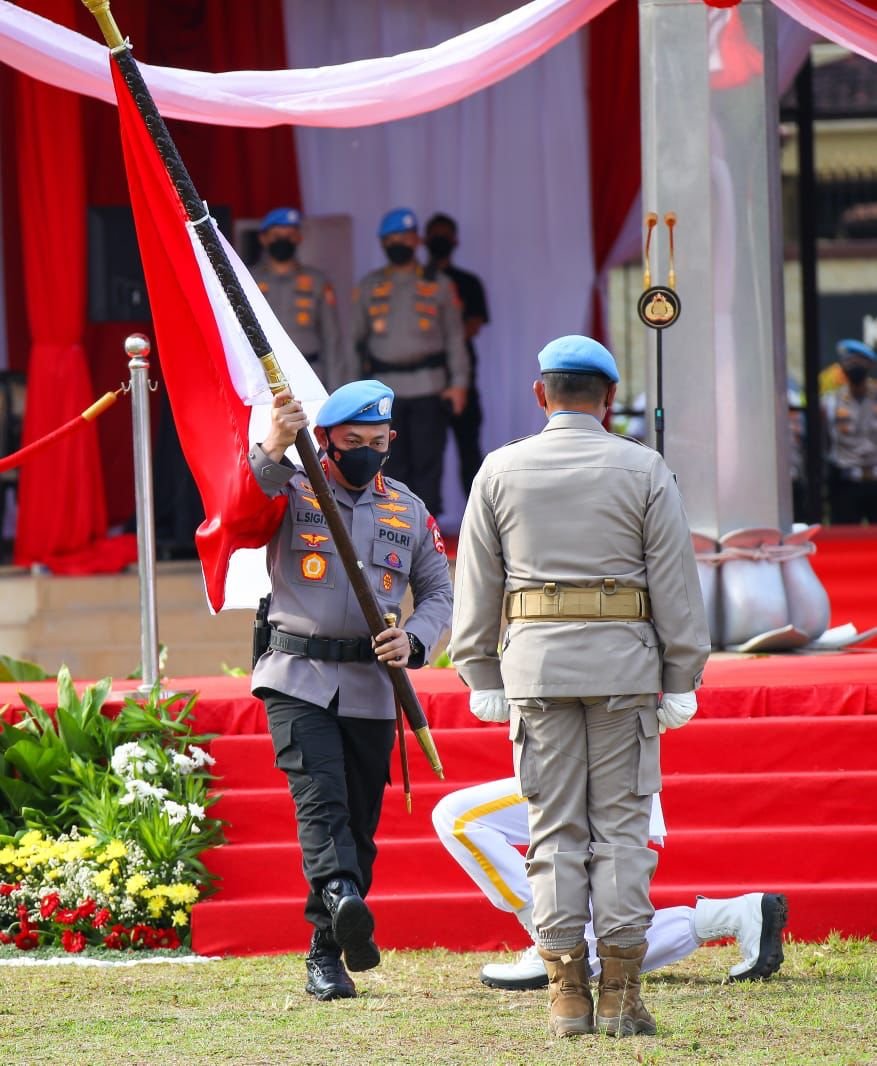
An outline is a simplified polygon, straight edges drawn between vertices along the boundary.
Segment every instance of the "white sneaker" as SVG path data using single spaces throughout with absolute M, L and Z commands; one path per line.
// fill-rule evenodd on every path
M 730 899 L 711 899 L 697 897 L 694 922 L 696 934 L 701 941 L 720 939 L 728 936 L 735 937 L 744 959 L 730 969 L 730 978 L 735 981 L 766 979 L 779 970 L 784 958 L 782 946 L 782 932 L 787 920 L 787 901 L 784 895 L 766 893 L 750 893 Z
M 513 964 L 492 963 L 483 967 L 480 976 L 481 982 L 490 987 L 509 990 L 529 990 L 547 987 L 548 978 L 544 963 L 535 944 L 525 950 Z

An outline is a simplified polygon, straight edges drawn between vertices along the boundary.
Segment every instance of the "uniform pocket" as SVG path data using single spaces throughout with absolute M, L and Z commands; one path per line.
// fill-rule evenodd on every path
M 661 785 L 659 724 L 657 719 L 656 698 L 652 697 L 656 705 L 642 708 L 639 712 L 637 732 L 639 745 L 639 755 L 637 767 L 635 787 L 632 791 L 638 795 L 649 795 L 660 791 Z
M 539 786 L 538 763 L 534 758 L 529 746 L 526 726 L 526 722 L 520 710 L 515 704 L 510 703 L 509 737 L 513 744 L 513 758 L 515 773 L 521 794 L 525 797 L 530 797 L 539 793 Z

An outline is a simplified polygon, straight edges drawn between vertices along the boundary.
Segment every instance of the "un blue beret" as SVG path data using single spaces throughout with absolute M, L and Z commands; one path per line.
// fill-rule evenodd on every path
M 415 213 L 410 208 L 397 208 L 386 213 L 381 220 L 378 230 L 378 235 L 380 239 L 396 233 L 415 231 L 419 228 Z
M 285 207 L 281 207 L 268 212 L 263 218 L 259 228 L 261 232 L 275 226 L 282 226 L 299 227 L 301 224 L 301 212 L 295 208 Z
M 385 423 L 391 421 L 392 406 L 394 395 L 393 391 L 381 382 L 376 380 L 361 380 L 348 383 L 334 391 L 325 401 L 317 415 L 315 425 L 327 428 L 348 422 L 361 423 Z
M 619 382 L 619 375 L 615 361 L 611 353 L 600 343 L 590 338 L 577 335 L 570 335 L 555 339 L 545 346 L 539 354 L 538 359 L 542 373 L 557 372 L 591 374 L 604 374 L 611 382 Z
M 837 346 L 837 353 L 841 359 L 859 356 L 872 361 L 877 361 L 877 355 L 871 347 L 860 341 L 855 339 L 846 339 L 839 342 Z

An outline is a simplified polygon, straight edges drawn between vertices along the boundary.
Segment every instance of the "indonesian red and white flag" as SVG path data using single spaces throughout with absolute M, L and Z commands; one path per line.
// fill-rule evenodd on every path
M 268 500 L 252 475 L 247 458 L 249 443 L 263 438 L 269 424 L 271 395 L 260 364 L 211 265 L 132 96 L 115 63 L 111 64 L 118 105 L 126 172 L 161 367 L 182 449 L 199 491 L 206 517 L 195 535 L 210 608 L 254 607 L 269 588 L 263 549 L 282 519 L 286 499 Z M 326 395 L 324 387 L 277 320 L 249 272 L 220 233 L 222 244 L 295 396 L 301 400 L 312 419 Z M 205 204 L 205 219 L 197 224 L 215 226 Z

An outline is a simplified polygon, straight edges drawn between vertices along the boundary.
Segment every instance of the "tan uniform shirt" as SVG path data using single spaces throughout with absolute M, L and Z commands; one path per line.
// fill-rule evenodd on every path
M 400 617 L 402 596 L 410 583 L 415 609 L 401 626 L 419 638 L 428 653 L 446 631 L 450 621 L 452 593 L 447 559 L 438 528 L 421 500 L 399 482 L 380 476 L 357 496 L 329 479 L 342 517 L 382 613 L 392 612 Z M 287 495 L 289 505 L 282 522 L 266 549 L 272 594 L 269 622 L 283 631 L 305 637 L 349 638 L 370 636 L 361 607 L 351 587 L 320 506 L 303 471 L 287 463 L 273 463 L 258 444 L 249 451 L 249 465 L 267 496 Z M 326 707 L 338 691 L 340 716 L 386 719 L 396 716 L 393 690 L 386 668 L 376 662 L 346 663 L 311 659 L 270 649 L 259 660 L 253 672 L 252 688 L 266 687 Z
M 861 399 L 854 398 L 845 384 L 837 392 L 826 397 L 824 403 L 830 440 L 829 460 L 855 480 L 864 478 L 869 480 L 877 477 L 877 384 L 869 381 L 867 394 Z
M 555 414 L 541 433 L 495 451 L 487 457 L 474 482 L 461 529 L 456 569 L 452 656 L 461 677 L 473 689 L 505 688 L 508 699 L 618 695 L 689 691 L 698 687 L 710 649 L 710 639 L 687 518 L 672 474 L 656 452 L 633 441 L 609 434 L 594 417 L 577 412 Z M 509 625 L 500 655 L 497 650 L 505 593 L 550 582 L 598 588 L 606 577 L 615 578 L 618 586 L 648 589 L 653 621 L 529 621 Z
M 352 379 L 351 368 L 344 366 L 334 289 L 322 271 L 296 263 L 296 268 L 291 274 L 277 274 L 261 261 L 252 268 L 253 277 L 284 329 L 311 365 L 329 392 Z
M 354 345 L 359 353 L 365 347 L 371 356 L 383 363 L 405 366 L 418 363 L 426 357 L 445 352 L 445 366 L 396 372 L 364 365 L 365 376 L 378 378 L 392 388 L 398 397 L 407 398 L 435 395 L 449 386 L 467 388 L 470 380 L 470 359 L 466 346 L 460 303 L 453 283 L 442 273 L 432 280 L 424 279 L 422 268 L 413 271 L 382 268 L 371 272 L 363 278 L 355 293 L 352 335 Z

